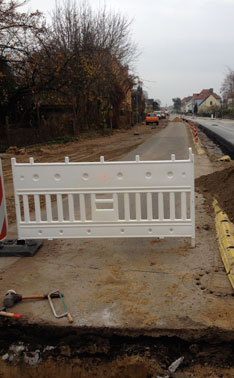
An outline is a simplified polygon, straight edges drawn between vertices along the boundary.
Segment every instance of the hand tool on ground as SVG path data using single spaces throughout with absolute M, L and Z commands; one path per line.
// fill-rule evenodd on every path
M 0 311 L 0 316 L 9 317 L 17 318 L 18 319 L 22 317 L 22 315 L 16 313 L 12 313 L 3 311 Z
M 48 298 L 51 309 L 53 313 L 56 318 L 61 318 L 67 316 L 69 322 L 72 323 L 73 321 L 73 319 L 70 313 L 69 312 L 67 307 L 65 303 L 64 302 L 62 295 L 59 290 L 57 290 L 48 294 Z M 66 312 L 65 312 L 61 314 L 57 314 L 54 306 L 52 300 L 52 298 L 55 298 L 54 294 L 58 295 L 62 302 L 64 308 Z
M 33 295 L 29 296 L 24 296 L 15 292 L 14 290 L 8 290 L 3 301 L 3 306 L 7 308 L 13 307 L 15 304 L 23 300 L 36 299 L 48 299 L 48 294 Z M 59 298 L 60 296 L 58 293 L 56 293 L 51 295 L 54 298 Z M 62 295 L 60 292 L 61 296 L 63 296 Z
M 11 317 L 17 318 L 21 318 L 23 316 L 21 315 L 16 313 L 12 313 L 6 312 L 6 307 L 4 306 L 0 308 L 0 316 Z

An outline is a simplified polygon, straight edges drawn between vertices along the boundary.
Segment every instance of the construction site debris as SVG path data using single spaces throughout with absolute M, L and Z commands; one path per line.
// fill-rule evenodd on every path
M 40 355 L 38 350 L 34 352 L 30 352 L 30 355 L 26 355 L 28 354 L 24 353 L 24 359 L 25 363 L 31 366 L 37 365 L 41 361 L 40 359 Z
M 176 360 L 169 366 L 168 371 L 171 373 L 175 373 L 175 372 L 179 366 L 180 366 L 184 359 L 184 356 L 182 356 Z

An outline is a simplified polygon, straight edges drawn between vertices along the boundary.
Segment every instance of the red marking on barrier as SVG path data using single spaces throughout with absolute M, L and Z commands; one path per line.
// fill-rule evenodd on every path
M 0 235 L 0 240 L 1 240 L 6 237 L 7 233 L 6 220 L 5 218 L 3 224 L 2 229 Z
M 0 207 L 2 202 L 3 196 L 3 191 L 2 184 L 1 175 L 0 178 Z

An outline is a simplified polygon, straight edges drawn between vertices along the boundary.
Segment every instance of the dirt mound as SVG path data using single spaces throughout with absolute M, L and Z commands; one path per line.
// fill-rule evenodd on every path
M 181 122 L 181 119 L 179 117 L 177 117 L 175 118 L 170 122 Z
M 210 201 L 214 198 L 216 198 L 222 210 L 226 212 L 230 220 L 230 221 L 234 223 L 234 162 L 232 165 L 225 169 L 205 176 L 202 176 L 195 180 L 196 190 L 201 193 Z

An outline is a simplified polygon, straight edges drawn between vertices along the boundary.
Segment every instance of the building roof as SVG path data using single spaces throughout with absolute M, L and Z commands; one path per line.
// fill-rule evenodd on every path
M 220 99 L 220 95 L 219 97 L 218 95 L 214 93 L 210 93 L 209 95 L 204 98 L 203 99 L 199 106 L 208 98 L 211 96 L 212 96 L 216 99 Z
M 207 99 L 210 95 L 213 95 L 214 98 L 218 100 L 219 99 L 221 99 L 221 97 L 215 93 L 214 94 L 213 88 L 209 88 L 211 89 L 204 89 L 198 94 L 193 94 L 193 102 L 195 102 L 195 100 L 199 99 L 203 100 Z
M 181 104 L 182 106 L 190 100 L 192 99 L 192 96 L 186 96 L 188 97 L 184 97 L 181 101 Z
M 195 100 L 198 98 L 199 94 L 195 93 L 194 93 L 192 97 L 193 99 L 193 103 L 195 103 Z

